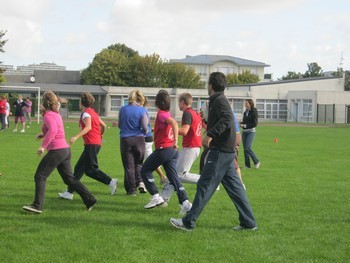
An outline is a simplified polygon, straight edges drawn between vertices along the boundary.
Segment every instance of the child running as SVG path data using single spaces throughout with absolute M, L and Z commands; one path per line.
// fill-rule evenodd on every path
M 147 159 L 144 163 L 141 170 L 141 175 L 148 191 L 153 196 L 149 203 L 144 206 L 145 209 L 150 209 L 163 204 L 164 200 L 160 195 L 152 174 L 159 166 L 163 165 L 167 177 L 177 193 L 180 206 L 181 207 L 180 214 L 186 214 L 191 209 L 192 205 L 189 201 L 187 194 L 178 177 L 176 167 L 178 156 L 178 124 L 171 116 L 170 111 L 170 97 L 167 91 L 161 89 L 156 96 L 155 105 L 158 109 L 154 129 L 154 136 L 155 150 Z
M 92 107 L 95 100 L 92 94 L 88 92 L 81 93 L 80 105 L 82 112 L 79 123 L 81 131 L 70 139 L 70 143 L 73 144 L 78 138 L 82 136 L 84 141 L 84 149 L 74 169 L 74 175 L 79 181 L 84 174 L 90 177 L 109 186 L 112 195 L 116 195 L 117 183 L 117 179 L 113 179 L 99 169 L 97 156 L 100 150 L 102 141 L 102 136 L 105 130 L 106 126 Z M 73 195 L 74 189 L 69 186 L 67 191 L 57 194 L 64 199 L 73 200 Z

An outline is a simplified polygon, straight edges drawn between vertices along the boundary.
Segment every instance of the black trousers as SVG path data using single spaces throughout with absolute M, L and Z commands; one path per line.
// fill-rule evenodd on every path
M 100 150 L 101 146 L 99 145 L 85 145 L 82 153 L 79 159 L 74 168 L 74 176 L 79 180 L 81 179 L 84 174 L 102 183 L 107 185 L 111 182 L 112 178 L 100 170 L 98 164 L 98 160 L 97 156 Z M 68 187 L 68 192 L 73 193 L 74 189 L 71 188 L 73 187 Z
M 127 194 L 132 194 L 136 192 L 136 188 L 142 180 L 141 175 L 141 170 L 145 152 L 145 138 L 142 136 L 137 136 L 133 137 L 129 137 L 121 138 L 120 143 L 120 148 L 123 166 L 124 168 L 124 186 Z
M 40 210 L 44 209 L 43 208 L 45 191 L 46 187 L 46 180 L 56 167 L 64 183 L 69 187 L 75 190 L 81 197 L 84 203 L 87 207 L 91 206 L 96 200 L 95 198 L 88 190 L 78 179 L 73 176 L 71 165 L 71 152 L 70 148 L 63 148 L 65 149 L 51 150 L 43 157 L 38 166 L 34 177 L 35 185 L 35 196 L 33 204 L 34 207 Z

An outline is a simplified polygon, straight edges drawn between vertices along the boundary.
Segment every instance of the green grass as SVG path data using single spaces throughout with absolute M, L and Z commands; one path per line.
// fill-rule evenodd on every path
M 73 201 L 59 200 L 56 194 L 66 188 L 56 171 L 48 178 L 43 215 L 35 215 L 24 212 L 21 207 L 32 202 L 34 194 L 34 173 L 40 158 L 35 154 L 39 143 L 34 139 L 40 128 L 36 123 L 23 134 L 8 131 L 0 133 L 1 160 L 0 171 L 4 174 L 0 178 L 0 250 L 1 262 L 348 262 L 350 255 L 350 199 L 349 195 L 350 177 L 350 130 L 349 126 L 327 127 L 259 126 L 253 147 L 261 162 L 261 169 L 242 170 L 247 191 L 259 228 L 258 232 L 233 232 L 232 227 L 238 224 L 237 212 L 223 189 L 217 191 L 197 221 L 197 228 L 191 232 L 176 230 L 169 223 L 169 218 L 178 216 L 179 207 L 175 196 L 167 207 L 146 210 L 142 207 L 149 201 L 150 195 L 126 196 L 123 185 L 123 171 L 120 157 L 118 128 L 107 129 L 105 142 L 99 155 L 100 168 L 113 177 L 119 179 L 117 196 L 111 196 L 108 187 L 85 176 L 81 179 L 99 200 L 92 212 L 86 212 L 79 196 L 75 194 Z M 67 139 L 78 131 L 77 122 L 66 122 L 65 126 Z M 72 147 L 74 165 L 83 149 L 81 138 Z M 191 200 L 195 194 L 195 185 L 185 185 Z M 241 149 L 240 162 L 243 167 L 243 150 Z M 192 170 L 198 173 L 198 161 Z M 274 143 L 274 138 L 278 138 L 278 143 Z

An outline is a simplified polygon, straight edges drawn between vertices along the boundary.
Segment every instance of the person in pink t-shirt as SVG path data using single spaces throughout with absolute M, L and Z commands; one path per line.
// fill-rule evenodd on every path
M 32 102 L 28 96 L 25 101 L 25 102 L 27 106 L 24 106 L 23 108 L 24 112 L 25 122 L 29 124 L 30 126 L 31 124 L 31 118 L 32 106 Z
M 23 206 L 22 208 L 27 211 L 40 214 L 43 210 L 45 189 L 46 185 L 46 180 L 56 167 L 57 169 L 65 184 L 66 184 L 77 192 L 81 197 L 88 211 L 90 211 L 96 202 L 95 198 L 79 180 L 73 176 L 71 165 L 71 150 L 65 139 L 65 134 L 62 119 L 58 112 L 59 108 L 58 100 L 55 94 L 50 91 L 48 91 L 43 94 L 42 102 L 46 113 L 43 120 L 42 133 L 37 134 L 37 139 L 44 139 L 37 151 L 37 155 L 42 156 L 46 150 L 47 153 L 40 162 L 38 166 L 34 177 L 35 185 L 35 196 L 34 201 L 31 205 Z

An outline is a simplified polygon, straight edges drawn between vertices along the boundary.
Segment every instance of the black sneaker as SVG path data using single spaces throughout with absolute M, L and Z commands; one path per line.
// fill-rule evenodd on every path
M 32 212 L 34 213 L 41 214 L 42 212 L 43 211 L 36 208 L 32 205 L 28 205 L 30 206 L 23 206 L 22 208 L 26 211 Z

